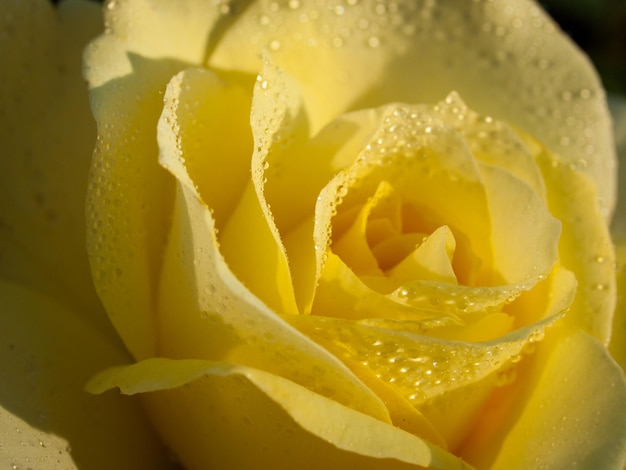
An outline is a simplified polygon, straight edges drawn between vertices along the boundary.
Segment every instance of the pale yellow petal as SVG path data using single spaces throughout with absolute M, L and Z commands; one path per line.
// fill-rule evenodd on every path
M 138 401 L 115 395 L 95 398 L 83 389 L 88 379 L 103 368 L 130 360 L 121 343 L 110 340 L 82 318 L 81 314 L 70 311 L 60 304 L 34 291 L 12 284 L 0 283 L 0 345 L 2 352 L 0 359 L 0 373 L 3 385 L 0 390 L 0 465 L 4 468 L 75 468 L 104 469 L 168 468 L 168 460 Z
M 92 286 L 85 246 L 84 202 L 89 164 L 97 130 L 90 115 L 88 98 L 81 72 L 81 53 L 85 43 L 101 31 L 101 16 L 96 5 L 78 1 L 65 2 L 56 9 L 47 1 L 22 0 L 0 2 L 0 58 L 3 70 L 0 76 L 0 211 L 0 277 L 29 286 L 79 311 L 101 328 L 110 328 Z
M 191 65 L 199 65 L 215 40 L 225 17 L 213 3 L 200 1 L 177 2 L 112 0 L 107 2 L 105 10 L 105 34 L 89 45 L 85 52 L 84 74 L 89 84 L 92 109 L 98 128 L 98 141 L 93 159 L 87 199 L 88 248 L 96 289 L 113 323 L 129 349 L 136 358 L 151 356 L 156 350 L 156 328 L 153 305 L 174 191 L 173 181 L 158 164 L 156 128 L 162 109 L 162 101 L 166 86 L 172 76 Z
M 542 363 L 531 379 L 529 397 L 509 431 L 504 434 L 504 439 L 495 459 L 490 468 L 507 470 L 535 468 L 594 468 L 622 470 L 626 462 L 626 386 L 623 373 L 598 341 L 582 332 L 576 332 L 554 343 L 552 352 L 544 351 Z
M 395 1 L 393 7 L 371 0 L 339 4 L 309 0 L 282 3 L 268 0 L 256 2 L 245 9 L 233 26 L 227 30 L 208 62 L 215 67 L 253 72 L 260 68 L 258 50 L 269 49 L 278 65 L 301 83 L 305 105 L 313 133 L 345 110 L 377 106 L 387 102 L 435 103 L 454 90 L 458 91 L 472 109 L 508 122 L 535 136 L 568 163 L 586 162 L 584 170 L 596 183 L 606 217 L 614 205 L 616 189 L 614 171 L 615 157 L 608 112 L 601 84 L 589 61 L 532 0 L 513 0 L 506 2 L 415 2 L 411 0 Z
M 253 144 L 250 128 L 250 93 L 254 78 L 227 74 L 219 75 L 212 71 L 199 68 L 190 68 L 172 77 L 167 87 L 163 112 L 158 123 L 158 138 L 161 145 L 169 145 L 176 154 L 167 161 L 169 165 L 181 165 L 185 167 L 191 185 L 196 187 L 203 200 L 211 207 L 219 229 L 226 224 L 250 180 L 250 162 Z M 163 154 L 159 160 L 163 166 Z
M 233 216 L 234 226 L 230 233 L 236 234 L 235 241 L 228 246 L 237 251 L 243 246 L 248 246 L 238 257 L 238 265 L 248 274 L 248 278 L 258 280 L 252 290 L 260 296 L 267 292 L 275 292 L 280 301 L 275 310 L 281 313 L 298 313 L 294 286 L 299 280 L 292 278 L 286 251 L 269 202 L 265 193 L 267 179 L 266 172 L 270 164 L 270 155 L 272 144 L 280 146 L 286 139 L 292 139 L 294 133 L 301 134 L 307 127 L 296 118 L 299 108 L 299 95 L 292 92 L 293 84 L 269 61 L 265 61 L 261 74 L 257 76 L 252 98 L 250 121 L 254 143 L 250 169 L 252 180 L 243 199 L 244 210 L 235 212 Z M 223 244 L 229 243 L 228 226 L 222 238 Z M 264 277 L 270 278 L 270 286 L 265 286 Z M 270 86 L 266 80 L 271 76 L 275 77 Z M 245 207 L 246 201 L 247 196 L 249 209 Z M 247 228 L 249 218 L 252 225 Z
M 446 123 L 454 128 L 463 135 L 465 141 L 470 148 L 475 158 L 484 162 L 504 169 L 523 181 L 543 200 L 545 200 L 545 187 L 542 175 L 530 151 L 514 130 L 501 121 L 490 116 L 482 116 L 467 107 L 457 92 L 451 92 L 444 101 L 438 103 L 435 109 L 437 114 L 443 118 Z
M 258 370 L 236 365 L 206 361 L 175 361 L 163 359 L 151 359 L 135 365 L 105 371 L 91 382 L 90 389 L 98 393 L 117 386 L 125 393 L 157 392 L 145 394 L 145 399 L 159 428 L 187 468 L 193 469 L 216 465 L 235 468 L 251 468 L 268 461 L 277 468 L 347 468 L 384 469 L 429 467 L 447 469 L 470 469 L 465 463 L 448 453 L 404 431 L 352 410 L 285 379 Z M 279 432 L 280 443 L 275 442 Z
M 86 58 L 86 76 L 92 87 L 98 87 L 114 79 L 131 73 L 134 69 L 133 56 L 148 59 L 171 59 L 197 65 L 201 65 L 212 44 L 219 39 L 219 31 L 230 21 L 230 17 L 221 12 L 216 4 L 199 0 L 181 0 L 173 3 L 166 0 L 107 0 L 104 10 L 105 16 L 105 34 L 89 46 Z

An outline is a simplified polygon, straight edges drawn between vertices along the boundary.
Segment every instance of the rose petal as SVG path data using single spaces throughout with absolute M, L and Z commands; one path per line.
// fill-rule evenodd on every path
M 477 382 L 519 360 L 525 346 L 542 340 L 546 329 L 558 320 L 558 315 L 554 315 L 530 326 L 516 330 L 506 335 L 485 343 L 473 343 L 440 340 L 409 330 L 411 326 L 419 328 L 419 322 L 396 322 L 397 329 L 382 328 L 348 320 L 311 316 L 286 316 L 287 321 L 340 358 L 348 360 L 347 365 L 352 361 L 359 362 L 415 406 L 423 404 L 432 398 Z
M 532 154 L 514 130 L 501 121 L 490 116 L 481 116 L 464 103 L 458 93 L 452 92 L 442 101 L 437 104 L 434 111 L 450 126 L 456 129 L 463 137 L 475 158 L 486 163 L 506 170 L 526 183 L 541 199 L 545 200 L 545 187 L 542 175 L 534 159 Z
M 175 76 L 167 86 L 164 110 L 158 125 L 158 138 L 160 149 L 160 164 L 185 180 L 185 184 L 196 188 L 203 201 L 212 210 L 219 236 L 220 250 L 230 269 L 244 284 L 271 308 L 278 312 L 297 313 L 289 269 L 285 255 L 271 230 L 266 213 L 250 178 L 250 163 L 252 152 L 252 135 L 249 128 L 250 110 L 248 90 L 226 76 L 222 82 L 212 72 L 200 69 L 189 69 Z
M 182 70 L 201 63 L 219 35 L 220 28 L 230 21 L 212 2 L 194 1 L 170 3 L 157 0 L 134 1 L 110 0 L 105 7 L 105 34 L 89 44 L 85 52 L 84 74 L 89 83 L 92 110 L 98 126 L 98 140 L 93 158 L 87 199 L 88 251 L 96 288 L 110 318 L 126 345 L 136 358 L 151 356 L 156 352 L 156 328 L 153 303 L 173 198 L 174 183 L 157 163 L 158 153 L 155 130 L 162 108 L 162 95 L 170 78 Z
M 4 385 L 0 390 L 0 464 L 7 468 L 82 468 L 105 469 L 168 468 L 168 459 L 137 401 L 111 395 L 103 398 L 91 396 L 83 390 L 84 384 L 98 370 L 130 359 L 120 343 L 114 342 L 87 322 L 80 313 L 73 312 L 55 301 L 32 290 L 2 281 L 0 285 L 0 373 Z
M 397 280 L 402 284 L 414 279 L 421 279 L 445 283 L 456 284 L 457 280 L 451 263 L 456 245 L 454 236 L 447 226 L 442 226 L 436 230 L 429 236 L 406 258 L 391 269 L 388 274 L 392 278 Z
M 557 259 L 559 238 L 561 231 L 561 223 L 551 215 L 542 199 L 524 182 L 505 170 L 482 162 L 480 169 L 488 199 L 492 228 L 492 244 L 494 252 L 495 267 L 505 283 L 527 282 L 532 279 L 543 278 L 551 271 Z
M 225 225 L 241 197 L 250 179 L 250 160 L 253 144 L 249 123 L 250 105 L 250 93 L 253 77 L 238 77 L 227 74 L 218 75 L 214 72 L 200 68 L 190 68 L 179 73 L 169 81 L 164 99 L 164 109 L 159 120 L 158 137 L 161 141 L 167 140 L 169 145 L 176 149 L 177 159 L 169 163 L 184 166 L 189 176 L 191 185 L 196 186 L 203 200 L 210 205 L 219 230 Z
M 161 391 L 145 395 L 148 405 L 152 410 L 159 428 L 187 468 L 203 468 L 214 465 L 242 468 L 257 466 L 259 462 L 269 462 L 282 468 L 320 468 L 325 466 L 359 468 L 411 468 L 416 465 L 450 469 L 470 468 L 454 456 L 406 432 L 345 407 L 280 377 L 242 366 L 206 361 L 151 359 L 134 365 L 103 372 L 90 383 L 90 390 L 100 392 L 118 386 L 126 394 Z M 280 433 L 280 446 L 275 443 L 276 432 Z
M 492 251 L 490 236 L 490 222 L 485 194 L 476 162 L 457 132 L 428 112 L 418 108 L 404 105 L 391 105 L 385 109 L 382 121 L 358 156 L 357 163 L 336 175 L 322 191 L 318 200 L 316 219 L 317 223 L 316 242 L 320 247 L 328 247 L 331 222 L 335 212 L 349 210 L 356 204 L 360 204 L 370 196 L 381 181 L 387 181 L 401 197 L 405 206 L 410 206 L 413 212 L 405 217 L 405 232 L 431 232 L 443 225 L 447 225 L 455 234 L 458 256 L 455 262 L 455 272 L 465 284 L 491 283 Z M 475 267 L 474 257 L 478 258 L 482 264 Z M 317 256 L 323 256 L 321 249 Z
M 271 206 L 276 225 L 281 234 L 288 256 L 296 294 L 301 312 L 310 313 L 315 288 L 318 263 L 313 235 L 315 205 L 321 190 L 338 171 L 352 164 L 367 142 L 380 119 L 381 109 L 375 109 L 341 116 L 326 127 L 313 139 L 303 140 L 301 133 L 302 126 L 296 126 L 291 133 L 287 125 L 280 129 L 280 138 L 267 142 L 269 146 L 265 161 L 267 167 L 263 175 L 267 180 L 264 187 L 266 200 Z M 282 79 L 289 85 L 281 89 L 281 96 L 297 93 L 292 82 Z M 301 115 L 290 112 L 287 119 L 280 114 L 272 115 L 277 120 L 289 119 L 293 122 L 302 119 Z M 265 70 L 262 78 L 271 83 L 275 69 Z M 278 102 L 278 109 L 282 109 L 283 97 Z M 279 71 L 284 76 L 286 72 Z
M 392 319 L 431 319 L 445 314 L 434 312 L 430 309 L 423 309 L 401 302 L 384 293 L 388 285 L 386 278 L 370 278 L 365 282 L 350 269 L 336 254 L 329 252 L 324 260 L 324 270 L 323 275 L 319 280 L 313 305 L 311 311 L 314 315 L 351 319 L 378 318 L 384 313 L 385 317 Z M 454 315 L 448 315 L 451 319 Z
M 622 469 L 626 462 L 626 414 L 617 410 L 621 410 L 626 399 L 626 385 L 623 374 L 598 341 L 582 332 L 575 332 L 546 346 L 539 354 L 541 359 L 533 373 L 524 379 L 528 384 L 525 392 L 518 388 L 524 404 L 518 415 L 511 416 L 506 429 L 490 426 L 496 436 L 478 427 L 467 444 L 465 456 L 479 467 L 510 469 L 543 468 L 558 468 L 564 465 L 585 468 Z M 481 442 L 494 452 L 494 462 L 489 462 L 491 453 L 481 449 Z M 514 403 L 504 404 L 508 413 L 518 405 Z M 510 390 L 504 388 L 502 392 L 510 394 Z M 484 417 L 488 420 L 488 412 Z
M 131 353 L 137 358 L 152 356 L 156 351 L 156 327 L 153 304 L 172 203 L 173 183 L 167 173 L 158 164 L 158 151 L 155 130 L 162 107 L 162 94 L 169 78 L 188 65 L 172 60 L 149 60 L 132 55 L 134 73 L 114 79 L 96 88 L 98 71 L 86 70 L 90 81 L 92 109 L 99 129 L 96 147 L 93 157 L 87 196 L 87 245 L 94 283 L 111 321 Z M 111 71 L 122 60 L 126 60 L 126 52 L 119 42 L 105 38 L 91 44 L 86 53 L 87 64 L 111 65 Z
M 95 127 L 90 116 L 88 99 L 80 71 L 81 53 L 85 43 L 101 31 L 101 16 L 96 6 L 87 2 L 67 2 L 55 9 L 47 1 L 3 1 L 0 6 L 0 57 L 4 71 L 0 77 L 0 194 L 0 277 L 31 287 L 84 314 L 85 319 L 112 333 L 108 320 L 101 309 L 91 282 L 85 247 L 84 208 L 85 184 L 95 137 Z
M 548 205 L 552 214 L 561 221 L 563 227 L 559 243 L 559 261 L 562 266 L 575 273 L 578 281 L 578 292 L 565 321 L 577 328 L 581 328 L 604 344 L 608 344 L 616 296 L 614 260 L 614 250 L 607 226 L 603 221 L 603 215 L 595 202 L 598 194 L 592 180 L 572 166 L 561 164 L 544 151 L 536 149 L 536 157 L 545 179 L 548 197 Z
M 294 133 L 301 133 L 305 125 L 293 117 L 299 112 L 299 95 L 293 92 L 293 84 L 276 69 L 272 63 L 266 61 L 254 87 L 250 120 L 254 141 L 254 151 L 251 157 L 251 168 L 252 182 L 244 196 L 243 203 L 247 205 L 254 210 L 234 214 L 232 227 L 226 227 L 222 240 L 231 251 L 242 251 L 235 266 L 240 268 L 237 272 L 248 273 L 243 279 L 255 278 L 259 281 L 251 289 L 261 297 L 263 291 L 271 292 L 276 289 L 281 301 L 276 312 L 297 313 L 295 289 L 285 249 L 269 203 L 265 195 L 266 173 L 269 164 L 268 155 L 272 143 L 280 146 L 282 139 L 291 138 Z M 267 290 L 264 286 L 271 277 L 267 273 L 275 273 L 276 285 Z M 267 81 L 270 74 L 275 77 L 270 87 Z
M 167 357 L 224 360 L 259 368 L 287 378 L 349 406 L 385 421 L 389 420 L 387 412 L 382 403 L 346 368 L 333 356 L 291 327 L 250 292 L 231 272 L 220 252 L 214 222 L 210 210 L 201 200 L 196 188 L 190 185 L 185 168 L 177 162 L 176 149 L 163 145 L 161 159 L 179 180 L 171 232 L 166 249 L 159 292 L 159 354 Z
M 601 83 L 588 60 L 532 0 L 515 0 L 504 4 L 489 2 L 431 2 L 395 1 L 393 8 L 373 1 L 347 2 L 343 4 L 302 0 L 281 4 L 272 0 L 252 3 L 225 33 L 208 62 L 211 66 L 254 73 L 261 65 L 256 51 L 266 48 L 275 57 L 275 61 L 301 84 L 312 133 L 346 110 L 377 106 L 388 102 L 433 103 L 454 89 L 460 93 L 473 110 L 512 123 L 541 140 L 567 164 L 585 162 L 583 171 L 595 180 L 605 215 L 609 215 L 615 200 L 615 155 L 608 112 Z

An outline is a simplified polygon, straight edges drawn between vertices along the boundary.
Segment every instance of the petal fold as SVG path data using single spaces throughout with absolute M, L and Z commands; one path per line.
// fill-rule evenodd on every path
M 544 361 L 531 380 L 530 396 L 511 428 L 506 434 L 495 460 L 489 468 L 500 469 L 557 468 L 577 466 L 581 468 L 623 469 L 626 462 L 626 413 L 623 408 L 626 401 L 626 384 L 623 373 L 611 358 L 606 350 L 597 340 L 582 332 L 576 332 L 557 341 L 551 352 L 544 352 Z
M 258 370 L 231 364 L 192 360 L 150 359 L 134 365 L 105 371 L 91 381 L 90 387 L 95 393 L 118 386 L 127 394 L 152 392 L 144 396 L 155 417 L 158 426 L 187 468 L 204 468 L 212 464 L 237 468 L 257 467 L 259 462 L 269 462 L 282 468 L 318 468 L 322 467 L 341 468 L 392 469 L 429 467 L 447 469 L 470 469 L 465 463 L 448 453 L 404 431 L 357 412 L 284 379 Z M 274 441 L 278 429 L 281 437 L 280 446 Z

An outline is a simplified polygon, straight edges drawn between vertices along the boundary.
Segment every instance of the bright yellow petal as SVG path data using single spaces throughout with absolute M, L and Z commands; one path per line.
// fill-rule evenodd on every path
M 98 393 L 117 386 L 126 394 L 149 392 L 145 397 L 159 428 L 187 468 L 193 469 L 216 465 L 235 468 L 252 468 L 263 462 L 270 462 L 278 468 L 354 468 L 379 469 L 412 468 L 422 466 L 446 469 L 470 468 L 454 456 L 404 431 L 352 410 L 285 379 L 254 369 L 230 364 L 205 361 L 150 359 L 134 365 L 105 371 L 90 382 L 90 389 Z
M 161 164 L 183 180 L 186 186 L 196 188 L 204 204 L 211 208 L 219 235 L 220 250 L 229 267 L 241 282 L 272 309 L 284 313 L 297 313 L 289 270 L 285 254 L 270 227 L 271 216 L 260 201 L 250 176 L 252 155 L 252 134 L 249 129 L 250 103 L 245 85 L 251 86 L 251 82 L 241 85 L 229 76 L 220 81 L 214 73 L 200 69 L 189 69 L 175 76 L 168 85 L 165 97 L 165 108 L 158 125 L 159 159 Z
M 615 254 L 606 223 L 597 202 L 597 191 L 591 179 L 570 165 L 564 165 L 546 153 L 539 152 L 536 157 L 545 179 L 548 197 L 548 206 L 552 214 L 562 222 L 562 231 L 559 243 L 559 264 L 574 273 L 578 282 L 578 292 L 565 320 L 576 328 L 581 328 L 607 346 L 610 336 L 611 323 L 616 300 L 615 271 Z
M 0 465 L 4 468 L 74 468 L 107 469 L 168 468 L 168 460 L 143 412 L 139 402 L 118 396 L 94 397 L 84 391 L 84 386 L 92 375 L 102 369 L 129 359 L 120 342 L 111 342 L 76 313 L 34 291 L 12 284 L 0 283 L 0 345 L 2 352 L 0 359 L 0 373 L 3 385 L 0 390 Z
M 266 49 L 273 55 L 277 64 L 301 84 L 312 133 L 346 110 L 377 106 L 388 102 L 435 103 L 453 90 L 457 90 L 473 110 L 509 122 L 535 136 L 563 158 L 566 164 L 586 162 L 584 170 L 598 186 L 603 208 L 608 216 L 615 199 L 614 151 L 608 112 L 601 83 L 588 60 L 532 0 L 512 0 L 505 3 L 477 2 L 431 2 L 417 3 L 412 0 L 395 1 L 392 7 L 370 0 L 340 4 L 302 0 L 281 4 L 272 0 L 256 2 L 244 10 L 233 26 L 227 30 L 207 63 L 220 68 L 242 70 L 253 73 L 260 68 L 259 50 Z
M 333 356 L 287 324 L 274 312 L 268 308 L 241 283 L 230 270 L 219 250 L 215 225 L 208 207 L 203 204 L 196 189 L 187 185 L 185 176 L 179 172 L 185 168 L 172 166 L 172 170 L 180 180 L 171 231 L 168 240 L 159 292 L 159 355 L 167 357 L 225 360 L 258 368 L 287 378 L 340 402 L 384 421 L 389 420 L 385 406 L 354 375 Z
M 626 383 L 622 372 L 598 341 L 584 333 L 577 332 L 556 342 L 554 349 L 548 353 L 538 372 L 531 380 L 531 395 L 505 438 L 494 462 L 489 468 L 508 470 L 535 468 L 594 468 L 621 470 L 626 463 Z
M 168 79 L 189 65 L 173 59 L 149 59 L 130 52 L 120 37 L 114 36 L 112 26 L 107 33 L 89 45 L 85 53 L 85 75 L 89 83 L 92 109 L 98 128 L 98 138 L 93 158 L 87 197 L 87 244 L 95 286 L 110 318 L 128 348 L 135 357 L 152 356 L 156 350 L 156 330 L 153 300 L 172 203 L 173 183 L 168 174 L 158 164 L 156 128 L 163 104 L 163 95 Z
M 288 316 L 287 321 L 340 358 L 359 362 L 416 407 L 432 398 L 477 382 L 519 361 L 525 346 L 542 340 L 546 329 L 557 321 L 558 315 L 552 316 L 530 326 L 516 330 L 496 339 L 482 343 L 474 343 L 441 340 L 423 335 L 417 322 L 406 322 L 407 329 L 402 322 L 395 322 L 396 329 L 390 329 L 390 322 L 385 327 L 369 326 L 369 322 L 359 322 L 310 315 L 306 316 Z M 411 326 L 419 331 L 410 331 Z
M 0 57 L 3 69 L 0 79 L 0 206 L 0 277 L 29 286 L 81 312 L 99 327 L 111 329 L 100 307 L 91 282 L 85 246 L 84 200 L 90 159 L 96 136 L 85 85 L 81 75 L 81 53 L 85 43 L 101 31 L 101 16 L 96 5 L 86 2 L 65 2 L 56 9 L 48 1 L 2 1 L 0 8 Z
M 289 259 L 295 289 L 301 311 L 309 314 L 316 282 L 317 256 L 316 250 L 324 249 L 313 240 L 315 206 L 321 190 L 338 171 L 352 164 L 371 137 L 371 132 L 378 126 L 382 113 L 381 108 L 343 115 L 326 126 L 318 135 L 308 140 L 302 138 L 301 126 L 284 126 L 277 139 L 272 139 L 266 159 L 268 165 L 264 175 L 267 179 L 265 186 L 265 195 L 271 207 L 276 225 L 282 235 Z M 290 96 L 298 92 L 291 80 L 281 91 L 281 98 L 278 102 L 279 109 L 284 108 L 285 94 L 292 102 L 298 98 Z M 303 118 L 294 110 L 287 109 L 274 118 L 293 122 Z

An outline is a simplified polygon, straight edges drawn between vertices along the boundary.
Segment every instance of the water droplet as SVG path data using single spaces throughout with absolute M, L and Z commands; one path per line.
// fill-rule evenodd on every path
M 368 40 L 367 42 L 369 47 L 375 48 L 379 47 L 381 43 L 380 38 L 376 36 L 371 36 Z
M 272 51 L 276 51 L 280 49 L 281 45 L 280 41 L 275 39 L 270 42 L 269 46 Z

